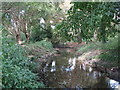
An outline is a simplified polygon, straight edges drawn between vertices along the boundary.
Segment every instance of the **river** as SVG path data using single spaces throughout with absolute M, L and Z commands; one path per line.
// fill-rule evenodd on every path
M 119 82 L 118 82 L 107 77 L 103 74 L 98 71 L 97 71 L 93 68 L 89 66 L 84 65 L 81 63 L 77 61 L 77 57 L 75 57 L 75 53 L 74 51 L 70 51 L 73 49 L 64 48 L 59 51 L 59 54 L 50 58 L 51 62 L 52 63 L 46 63 L 45 67 L 44 68 L 45 75 L 46 81 L 46 83 L 47 87 L 56 88 L 82 88 L 80 89 L 87 88 L 106 88 L 110 90 L 113 88 L 118 88 Z

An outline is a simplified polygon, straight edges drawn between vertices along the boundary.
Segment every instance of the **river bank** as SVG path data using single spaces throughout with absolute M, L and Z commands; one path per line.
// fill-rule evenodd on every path
M 102 73 L 103 73 L 108 77 L 112 79 L 116 80 L 120 82 L 120 71 L 119 71 L 120 69 L 119 64 L 119 60 L 117 61 L 101 60 L 103 59 L 99 58 L 100 55 L 105 53 L 109 50 L 103 49 L 95 49 L 97 48 L 89 49 L 88 50 L 79 52 L 78 49 L 82 48 L 87 45 L 86 44 L 85 42 L 84 42 L 80 44 L 78 43 L 69 43 L 61 47 L 54 49 L 59 53 L 60 50 L 63 49 L 67 48 L 67 51 L 70 52 L 75 52 L 75 56 L 77 59 L 77 60 L 80 64 L 82 63 L 84 65 L 88 65 L 93 68 L 101 72 Z
M 113 66 L 114 62 L 113 63 L 111 62 L 103 61 L 97 58 L 93 58 L 96 56 L 101 54 L 103 52 L 96 50 L 90 50 L 92 51 L 81 53 L 80 54 L 78 53 L 75 54 L 79 57 L 77 59 L 81 64 L 81 61 L 83 65 L 88 65 L 92 67 L 93 68 L 94 68 L 102 73 L 106 74 L 106 76 L 112 79 L 116 80 L 120 82 L 120 77 L 119 66 L 118 65 L 114 65 Z
M 82 88 L 106 88 L 111 87 L 108 85 L 112 85 L 111 82 L 112 81 L 116 82 L 115 83 L 115 85 L 117 84 L 118 86 L 118 82 L 114 81 L 115 80 L 108 77 L 106 75 L 95 68 L 87 64 L 85 64 L 84 60 L 83 62 L 78 60 L 79 58 L 76 56 L 75 51 L 76 53 L 76 48 L 62 48 L 64 47 L 57 49 L 58 53 L 51 57 L 48 61 L 50 61 L 50 62 L 45 64 L 44 67 L 43 71 L 44 71 L 45 80 L 44 81 L 46 86 L 52 88 L 77 88 L 75 87 Z M 104 86 L 103 84 L 104 82 Z
M 119 51 L 119 47 L 118 43 L 111 41 L 112 42 L 105 43 L 107 44 L 97 43 L 93 43 L 95 42 L 85 45 L 85 44 L 81 47 L 77 47 L 76 56 L 79 58 L 77 59 L 80 63 L 81 62 L 86 65 L 88 65 L 100 71 L 101 72 L 106 74 L 106 76 L 112 79 L 116 80 L 120 82 L 120 68 L 119 63 L 120 65 L 119 58 L 120 60 L 119 56 L 120 58 Z
M 103 74 L 103 75 L 105 75 L 105 77 L 108 77 L 114 80 L 119 81 L 119 76 L 120 76 L 119 68 L 117 66 L 115 67 L 115 66 L 113 66 L 113 63 L 107 62 L 99 59 L 100 59 L 96 58 L 98 56 L 106 51 L 105 50 L 96 50 L 96 49 L 92 49 L 91 50 L 89 49 L 85 51 L 84 49 L 83 51 L 78 51 L 80 48 L 83 48 L 84 46 L 86 46 L 86 43 L 83 42 L 84 43 L 78 44 L 78 43 L 67 43 L 66 45 L 61 45 L 50 50 L 46 50 L 43 48 L 37 46 L 37 48 L 31 48 L 32 53 L 34 54 L 32 55 L 31 56 L 29 55 L 29 58 L 33 58 L 35 62 L 37 63 L 37 67 L 35 71 L 36 73 L 38 73 L 39 78 L 40 77 L 40 80 L 42 80 L 42 82 L 44 82 L 45 85 L 49 86 L 48 83 L 46 81 L 48 81 L 48 78 L 50 78 L 51 77 L 51 74 L 50 74 L 50 77 L 48 77 L 49 76 L 49 73 L 48 73 L 49 71 L 53 71 L 54 74 L 54 70 L 56 70 L 57 68 L 56 69 L 50 66 L 50 65 L 52 65 L 53 62 L 53 66 L 54 64 L 53 61 L 55 61 L 56 63 L 58 62 L 60 63 L 65 61 L 66 64 L 68 61 L 66 62 L 67 57 L 69 59 L 72 58 L 74 56 L 75 59 L 76 59 L 77 66 L 74 66 L 78 68 L 80 67 L 82 68 L 85 69 L 86 66 L 88 68 L 94 69 L 95 71 L 97 71 Z M 65 73 L 66 69 L 68 73 L 68 71 L 72 71 L 69 68 L 67 68 L 68 66 L 66 68 L 64 68 L 64 65 L 62 66 L 61 67 L 64 73 Z M 78 72 L 79 71 L 79 69 L 77 69 L 78 71 L 75 71 L 73 70 L 73 72 Z M 51 67 L 51 68 L 50 68 L 46 70 L 46 68 Z M 56 62 L 55 60 L 57 59 L 57 60 L 60 60 Z M 81 72 L 85 73 L 83 71 L 81 71 L 81 69 L 80 70 Z M 64 53 L 64 52 L 67 52 L 68 54 Z M 58 66 L 55 67 L 59 67 L 59 65 L 57 64 Z M 70 53 L 72 53 L 72 57 Z M 62 73 L 60 69 L 59 72 L 61 72 Z M 35 58 L 35 57 L 38 57 L 38 58 Z M 64 56 L 63 54 L 65 54 Z M 59 61 L 61 61 L 61 62 L 59 62 Z M 52 73 L 52 72 L 49 72 Z M 41 54 L 41 53 L 43 53 Z M 62 54 L 62 56 L 61 55 Z M 56 57 L 54 58 L 54 57 Z M 65 57 L 63 58 L 63 57 Z M 108 66 L 110 66 L 108 67 Z M 88 71 L 90 71 L 88 70 Z M 65 76 L 65 77 L 67 77 Z M 89 77 L 87 76 L 87 77 Z M 76 80 L 78 80 L 76 79 Z M 61 60 L 62 60 L 62 61 Z M 65 65 L 66 66 L 66 65 Z M 52 69 L 51 68 L 52 68 Z M 48 72 L 47 71 L 48 71 Z M 58 71 L 57 71 L 58 72 Z M 94 71 L 93 71 L 94 72 Z M 54 80 L 53 81 L 54 81 Z

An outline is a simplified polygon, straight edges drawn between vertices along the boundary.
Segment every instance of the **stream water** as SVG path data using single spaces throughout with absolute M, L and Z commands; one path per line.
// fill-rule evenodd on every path
M 48 87 L 57 88 L 82 88 L 80 89 L 85 88 L 107 88 L 111 90 L 113 88 L 117 88 L 119 84 L 120 83 L 114 80 L 110 79 L 98 71 L 96 71 L 92 68 L 88 66 L 86 66 L 77 61 L 77 59 L 74 55 L 75 52 L 73 52 L 69 49 L 62 49 L 61 51 L 60 49 L 60 53 L 56 56 L 53 56 L 51 59 L 51 63 L 47 63 L 45 67 L 44 66 L 44 71 L 46 74 L 46 80 L 47 80 L 46 84 Z

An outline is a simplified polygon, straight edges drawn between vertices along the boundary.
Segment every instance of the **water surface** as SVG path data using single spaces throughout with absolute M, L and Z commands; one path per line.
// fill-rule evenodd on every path
M 55 56 L 54 55 L 51 59 L 51 63 L 50 64 L 46 64 L 45 69 L 44 67 L 46 74 L 46 78 L 47 82 L 46 83 L 48 87 L 61 88 L 110 88 L 108 89 L 113 88 L 119 87 L 118 86 L 119 83 L 117 81 L 110 79 L 104 75 L 97 71 L 96 71 L 92 68 L 81 63 L 77 61 L 77 59 L 74 55 L 75 52 L 74 52 L 69 49 L 64 49 L 60 50 L 60 51 L 59 55 Z

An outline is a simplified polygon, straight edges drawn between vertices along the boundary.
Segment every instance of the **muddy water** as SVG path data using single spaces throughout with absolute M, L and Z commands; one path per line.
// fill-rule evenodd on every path
M 104 76 L 104 74 L 99 73 L 101 72 L 96 71 L 92 68 L 88 66 L 83 65 L 82 63 L 78 62 L 76 57 L 74 55 L 75 52 L 73 52 L 69 49 L 62 49 L 58 55 L 51 58 L 51 63 L 47 64 L 46 65 L 44 69 L 44 70 L 46 73 L 46 84 L 48 87 L 61 88 L 117 88 L 119 83 L 116 81 L 108 78 Z

